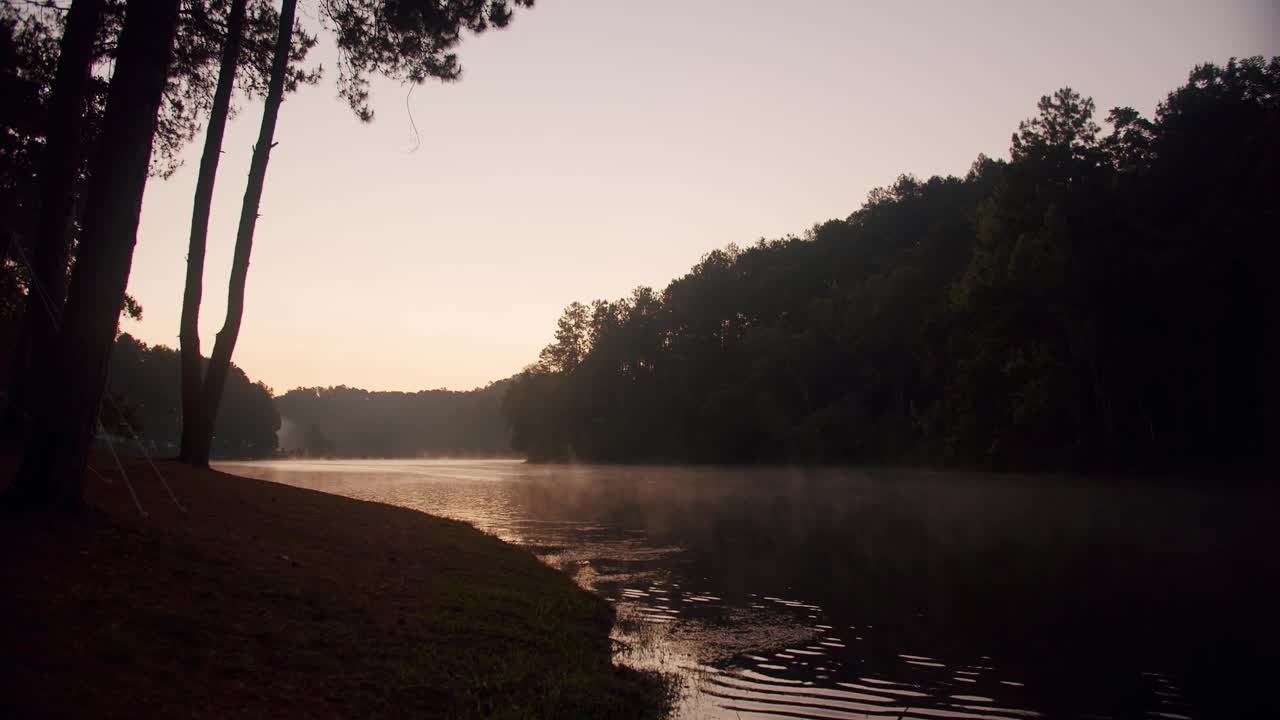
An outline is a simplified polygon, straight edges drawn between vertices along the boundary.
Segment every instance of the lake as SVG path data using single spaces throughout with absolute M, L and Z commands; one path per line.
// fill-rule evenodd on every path
M 1245 716 L 1257 713 L 1276 678 L 1270 659 L 1277 628 L 1274 606 L 1280 555 L 1272 524 L 1274 496 L 1257 490 L 1203 490 L 1050 478 L 891 470 L 775 469 L 533 465 L 497 459 L 225 463 L 219 468 L 236 474 L 402 506 L 461 520 L 526 549 L 616 605 L 618 619 L 613 634 L 618 662 L 676 674 L 681 682 L 677 718 L 962 718 L 1107 717 L 1190 718 Z

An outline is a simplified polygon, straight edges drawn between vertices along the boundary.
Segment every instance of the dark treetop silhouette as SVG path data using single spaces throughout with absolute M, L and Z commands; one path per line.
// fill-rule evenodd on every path
M 516 449 L 535 459 L 737 462 L 778 461 L 860 462 L 917 461 L 1009 468 L 1158 468 L 1262 462 L 1266 447 L 1277 448 L 1275 234 L 1280 221 L 1280 59 L 1253 58 L 1197 67 L 1148 120 L 1127 107 L 1110 112 L 1111 133 L 1101 136 L 1092 101 L 1067 88 L 1040 100 L 1038 114 L 1018 127 L 1008 163 L 980 156 L 965 177 L 906 177 L 871 193 L 865 205 L 846 219 L 821 223 L 805 235 L 715 251 L 661 292 L 639 287 L 629 298 L 568 306 L 539 362 L 515 378 L 504 405 Z
M 254 150 L 240 218 L 228 295 L 227 314 L 201 385 L 198 321 L 209 199 L 212 193 L 223 115 L 211 122 L 194 209 L 181 327 L 183 355 L 183 436 L 180 458 L 199 467 L 208 463 L 218 405 L 243 316 L 245 285 L 262 191 L 284 85 L 290 61 L 290 36 L 296 0 L 286 0 L 282 7 L 282 18 L 260 133 Z M 326 0 L 320 6 L 336 32 L 340 56 L 339 90 L 362 120 L 373 119 L 368 104 L 368 75 L 374 72 L 421 84 L 428 76 L 450 81 L 458 78 L 461 70 L 452 51 L 465 29 L 479 34 L 492 26 L 503 27 L 511 20 L 510 5 L 531 6 L 533 0 L 474 0 L 459 3 Z M 226 48 L 226 72 L 235 75 L 231 43 Z
M 14 344 L 4 421 L 5 442 L 20 445 L 36 399 L 34 358 L 50 354 L 65 299 L 70 257 L 83 223 L 78 221 L 91 166 L 82 148 L 97 144 L 106 98 L 106 83 L 100 77 L 115 53 L 123 18 L 121 4 L 82 0 L 63 11 L 55 4 L 6 3 L 0 6 L 0 21 L 4 26 L 5 109 L 0 120 L 7 133 L 4 160 L 5 213 L 0 225 L 13 239 L 17 260 L 5 286 L 25 295 L 25 303 L 16 297 L 4 306 L 5 338 Z M 151 173 L 166 176 L 178 167 L 177 153 L 194 134 L 209 98 L 214 52 L 226 34 L 218 15 L 225 1 L 188 4 L 181 7 L 170 74 L 154 137 Z M 274 37 L 275 13 L 266 2 L 258 0 L 246 25 L 247 58 L 239 81 L 251 93 L 262 82 L 264 26 Z
M 50 322 L 61 327 L 43 346 L 31 345 L 27 386 L 39 401 L 22 410 L 33 419 L 19 476 L 6 492 L 8 502 L 30 505 L 78 505 L 86 454 L 96 428 L 118 316 L 124 303 L 143 192 L 156 143 L 176 135 L 185 141 L 194 133 L 194 119 L 208 104 L 177 103 L 177 111 L 163 111 L 165 93 L 175 86 L 187 93 L 179 97 L 208 101 L 212 72 L 187 72 L 193 66 L 208 69 L 221 64 L 226 33 L 219 42 L 195 43 L 203 52 L 185 53 L 188 19 L 209 22 L 209 17 L 231 17 L 227 0 L 143 2 L 136 0 L 124 4 L 123 13 L 103 13 L 99 28 L 122 21 L 113 52 L 115 63 L 97 136 L 98 154 L 90 167 L 66 309 L 46 303 Z M 508 24 L 513 6 L 532 6 L 532 0 L 476 0 L 449 2 L 327 1 L 321 4 L 327 27 L 334 29 L 341 56 L 339 90 L 363 118 L 369 119 L 367 83 L 372 72 L 421 83 L 426 77 L 456 78 L 459 66 L 451 50 L 464 30 L 479 31 Z M 295 2 L 285 2 L 272 60 L 266 111 L 245 197 L 229 300 L 229 313 L 205 385 L 199 450 L 188 458 L 207 462 L 209 439 L 239 326 L 243 283 L 276 115 L 291 62 L 297 59 L 291 15 Z M 84 74 L 78 70 L 59 74 L 52 96 L 75 98 L 70 83 Z M 21 14 L 5 3 L 5 31 L 13 39 Z M 75 0 L 71 18 L 88 16 L 94 0 Z M 37 46 L 24 56 L 46 61 L 53 53 Z M 79 125 L 89 127 L 92 113 L 84 113 Z

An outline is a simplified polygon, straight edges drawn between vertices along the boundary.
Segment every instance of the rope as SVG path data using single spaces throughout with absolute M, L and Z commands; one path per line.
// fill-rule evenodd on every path
M 112 480 L 98 471 L 90 465 L 86 464 L 87 469 L 105 483 L 109 485 L 113 484 Z
M 24 416 L 25 419 L 29 421 L 35 421 L 36 419 L 31 413 L 17 403 L 11 400 L 7 392 L 0 392 L 0 401 L 3 401 L 5 404 Z
M 116 453 L 113 443 L 110 436 L 106 431 L 99 419 L 99 428 L 104 439 L 136 507 L 141 517 L 146 518 L 150 515 L 144 510 L 119 457 Z
M 31 286 L 36 289 L 38 298 L 52 322 L 56 331 L 59 327 L 59 320 L 51 297 L 43 286 L 36 274 L 35 270 L 24 250 L 21 242 L 11 243 L 11 246 L 17 248 L 23 263 L 27 268 Z
M 188 513 L 186 509 L 176 496 L 164 476 L 156 465 L 142 440 L 111 397 L 108 393 L 106 398 L 116 410 L 117 415 L 120 421 L 133 437 L 135 443 L 141 451 L 152 470 L 168 494 L 177 509 L 183 513 Z

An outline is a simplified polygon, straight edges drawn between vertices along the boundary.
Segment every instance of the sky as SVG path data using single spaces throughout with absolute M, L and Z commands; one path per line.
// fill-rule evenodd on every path
M 334 51 L 325 41 L 312 0 L 300 0 L 300 18 L 323 38 L 311 61 L 325 66 L 325 80 L 286 99 L 282 107 L 258 223 L 235 363 L 280 394 L 294 387 L 344 385 L 378 390 L 471 389 L 514 374 L 535 360 L 567 303 L 624 296 L 641 284 L 661 289 L 714 248 L 801 233 L 818 222 L 850 215 L 874 189 L 901 175 L 963 174 L 979 153 L 1006 158 L 1010 136 L 1042 96 L 1067 85 L 1096 100 L 1101 121 L 1110 107 L 1127 104 L 1149 114 L 1197 63 L 1253 55 L 1280 55 L 1280 0 L 970 1 L 787 0 L 540 0 L 504 30 L 466 39 L 459 48 L 462 81 L 409 87 L 388 81 L 374 83 L 375 121 L 362 125 L 335 93 Z M 129 289 L 145 310 L 142 322 L 125 320 L 121 329 L 149 343 L 176 346 L 193 194 L 202 134 L 184 152 L 185 165 L 171 179 L 148 184 Z M 207 354 L 222 323 L 236 222 L 262 105 L 244 102 L 226 134 L 210 229 L 200 333 Z

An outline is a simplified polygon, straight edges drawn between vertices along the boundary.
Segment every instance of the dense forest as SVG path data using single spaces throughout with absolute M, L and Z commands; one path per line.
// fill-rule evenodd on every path
M 1112 110 L 1099 127 L 1093 101 L 1067 88 L 1040 99 L 1037 114 L 1016 129 L 1007 161 L 979 156 L 965 177 L 899 178 L 845 219 L 824 222 L 801 236 L 714 251 L 660 293 L 643 286 L 624 299 L 569 305 L 537 362 L 515 378 L 503 406 L 517 450 L 539 460 L 749 462 L 921 462 L 995 468 L 1150 469 L 1259 462 L 1276 430 L 1276 358 L 1275 264 L 1280 204 L 1280 59 L 1253 58 L 1196 67 L 1149 119 L 1127 106 Z
M 297 388 L 277 397 L 265 383 L 252 380 L 234 363 L 215 425 L 212 456 L 221 459 L 256 459 L 280 456 L 341 457 L 505 456 L 513 454 L 500 408 L 509 382 L 501 381 L 470 391 L 375 392 L 343 386 L 326 388 Z M 123 332 L 113 350 L 109 390 L 102 407 L 102 422 L 126 452 L 135 452 L 134 439 L 142 441 L 149 452 L 165 458 L 177 454 L 180 445 L 182 412 L 178 350 L 161 345 L 150 346 Z
M 154 453 L 167 457 L 175 456 L 179 447 L 182 413 L 178 351 L 161 345 L 149 346 L 123 333 L 117 340 L 113 351 L 108 395 L 103 408 L 103 424 L 116 435 L 131 441 L 135 435 Z M 233 363 L 215 427 L 212 450 L 215 457 L 248 459 L 274 456 L 277 451 L 277 434 L 282 422 L 273 402 L 272 390 L 262 383 L 252 381 Z
M 342 386 L 326 388 L 297 388 L 275 398 L 267 385 L 253 381 L 234 363 L 215 425 L 212 457 L 226 459 L 255 459 L 279 456 L 344 457 L 500 456 L 513 454 L 499 408 L 508 384 L 505 380 L 471 391 L 376 392 Z M 159 456 L 173 456 L 179 449 L 182 414 L 178 350 L 160 345 L 148 346 L 126 333 L 118 338 L 113 354 L 108 396 L 103 405 L 103 423 L 115 436 L 131 442 L 135 435 Z
M 326 388 L 297 388 L 275 398 L 270 387 L 252 380 L 233 363 L 213 435 L 213 457 L 224 459 L 256 459 L 279 456 L 346 457 L 500 456 L 513 454 L 500 409 L 508 384 L 505 380 L 471 391 L 377 392 L 343 386 Z M 102 408 L 102 424 L 132 453 L 135 436 L 150 452 L 166 458 L 177 454 L 180 445 L 182 410 L 179 377 L 180 351 L 161 345 L 148 346 L 126 333 L 119 336 L 113 352 L 109 391 Z
M 294 454 L 341 457 L 501 456 L 513 454 L 501 413 L 501 403 L 508 385 L 508 381 L 499 381 L 482 388 L 465 392 L 440 389 L 416 392 L 381 392 L 344 387 L 294 389 L 276 399 L 276 405 L 284 421 L 280 442 L 282 450 Z

